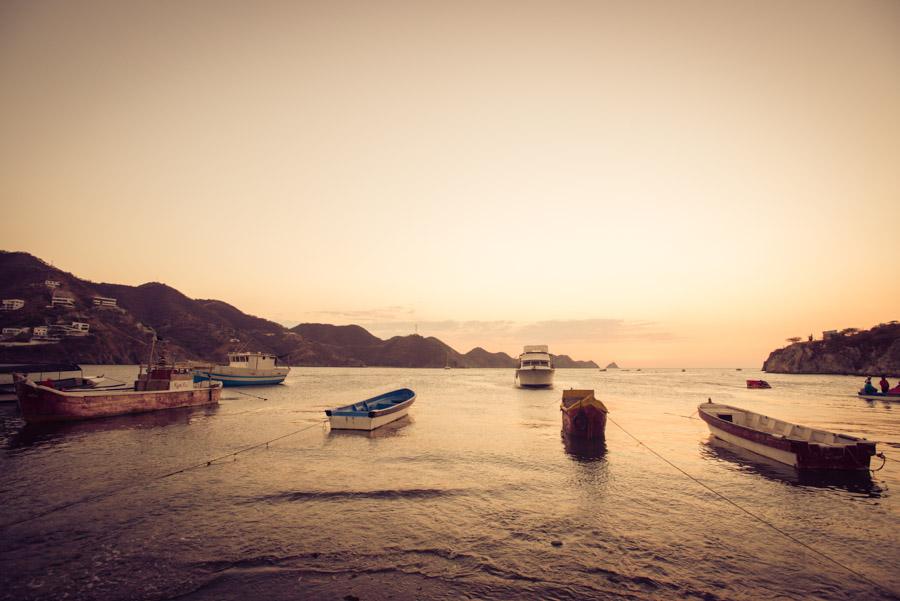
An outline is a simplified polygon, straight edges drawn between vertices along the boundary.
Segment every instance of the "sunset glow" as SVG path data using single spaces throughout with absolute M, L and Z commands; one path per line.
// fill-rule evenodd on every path
M 83 278 L 129 284 L 161 280 L 194 298 L 219 298 L 249 313 L 291 325 L 311 321 L 360 324 L 381 337 L 414 333 L 437 336 L 463 353 L 474 346 L 517 354 L 523 344 L 549 344 L 552 351 L 625 366 L 758 366 L 785 338 L 900 319 L 900 235 L 900 2 L 669 2 L 321 3 L 3 3 L 0 7 L 0 165 L 2 249 L 27 251 Z

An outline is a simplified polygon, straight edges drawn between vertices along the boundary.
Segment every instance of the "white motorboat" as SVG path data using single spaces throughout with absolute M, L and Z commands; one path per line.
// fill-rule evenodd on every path
M 290 367 L 281 367 L 276 365 L 277 357 L 271 354 L 256 352 L 230 352 L 228 356 L 229 365 L 194 367 L 194 382 L 201 382 L 207 380 L 220 381 L 226 387 L 254 385 L 272 385 L 282 383 L 290 371 Z
M 555 370 L 552 364 L 552 359 L 549 353 L 547 345 L 525 345 L 523 352 L 519 357 L 520 365 L 516 371 L 515 380 L 517 386 L 531 388 L 548 387 L 552 386 Z

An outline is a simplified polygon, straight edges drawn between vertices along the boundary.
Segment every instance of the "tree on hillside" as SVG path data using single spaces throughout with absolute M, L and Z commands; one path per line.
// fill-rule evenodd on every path
M 789 337 L 791 338 L 787 338 L 786 341 L 792 344 L 800 342 L 803 339 L 800 337 Z
M 860 332 L 859 328 L 851 327 L 850 328 L 846 328 L 840 331 L 840 334 L 845 335 L 852 335 L 856 334 Z

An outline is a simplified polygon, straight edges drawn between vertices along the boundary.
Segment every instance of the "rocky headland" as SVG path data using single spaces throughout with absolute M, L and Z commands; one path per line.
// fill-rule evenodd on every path
M 858 331 L 851 329 L 836 333 L 823 340 L 800 341 L 772 352 L 763 364 L 763 370 L 771 373 L 865 375 L 900 377 L 900 324 L 895 321 L 887 324 L 881 324 L 868 330 Z
M 191 299 L 170 286 L 156 282 L 133 286 L 92 282 L 63 271 L 27 253 L 0 251 L 0 298 L 25 303 L 14 309 L 0 311 L 0 328 L 24 328 L 20 335 L 6 333 L 0 346 L 0 363 L 71 361 L 96 364 L 134 364 L 146 361 L 151 330 L 164 340 L 168 354 L 177 360 L 224 361 L 235 339 L 244 348 L 277 354 L 281 363 L 296 366 L 314 366 L 466 368 L 486 367 L 509 368 L 517 366 L 517 360 L 503 352 L 492 353 L 478 346 L 463 355 L 437 338 L 408 335 L 382 340 L 358 325 L 302 324 L 290 329 L 275 322 L 244 313 L 235 307 L 219 300 Z M 553 357 L 558 368 L 597 367 L 593 361 L 576 361 L 565 355 Z M 73 330 L 74 323 L 87 325 L 87 332 Z

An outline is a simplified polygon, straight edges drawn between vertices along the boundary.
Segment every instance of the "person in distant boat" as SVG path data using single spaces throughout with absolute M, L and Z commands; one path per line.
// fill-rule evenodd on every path
M 873 385 L 871 381 L 871 377 L 867 377 L 862 392 L 864 394 L 877 394 L 878 392 L 876 388 Z
M 879 385 L 883 394 L 887 394 L 890 388 L 889 381 L 885 378 L 884 374 L 880 379 Z

